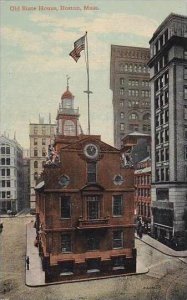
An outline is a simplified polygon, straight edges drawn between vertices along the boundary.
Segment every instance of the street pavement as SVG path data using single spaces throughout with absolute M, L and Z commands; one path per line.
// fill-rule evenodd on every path
M 149 272 L 138 276 L 125 276 L 95 280 L 54 285 L 30 286 L 25 284 L 26 277 L 25 264 L 25 259 L 27 250 L 26 235 L 26 225 L 36 218 L 33 216 L 10 217 L 2 219 L 4 227 L 0 237 L 0 299 L 15 300 L 107 300 L 187 300 L 187 258 L 175 257 L 164 254 L 144 242 L 145 235 L 142 240 L 135 238 L 135 246 L 137 249 L 137 260 L 143 263 L 146 268 L 148 268 Z M 33 237 L 31 243 L 33 245 L 35 237 L 35 231 L 33 231 Z M 32 256 L 29 263 L 31 269 Z M 39 263 L 40 259 L 36 251 Z M 34 250 L 39 251 L 35 246 Z M 35 276 L 38 276 L 36 269 Z
M 187 258 L 187 250 L 183 251 L 175 251 L 175 250 L 170 248 L 158 241 L 148 235 L 143 235 L 142 239 L 141 237 L 140 239 L 136 234 L 136 238 L 140 240 L 148 245 L 162 253 L 167 255 L 169 256 L 183 258 Z

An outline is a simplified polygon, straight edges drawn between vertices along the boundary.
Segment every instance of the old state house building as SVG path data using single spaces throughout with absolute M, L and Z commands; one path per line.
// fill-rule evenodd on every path
M 73 105 L 74 98 L 67 86 L 67 91 L 62 95 L 61 102 L 57 117 L 57 125 L 59 129 L 56 137 L 53 154 L 57 152 L 57 158 L 44 166 L 44 170 L 36 187 L 36 226 L 39 251 L 46 277 L 46 282 L 55 281 L 63 281 L 117 274 L 136 273 L 136 251 L 134 243 L 134 180 L 133 176 L 134 170 L 129 166 L 123 164 L 119 150 L 101 141 L 100 136 L 79 134 L 78 115 Z M 68 133 L 66 125 L 71 125 Z

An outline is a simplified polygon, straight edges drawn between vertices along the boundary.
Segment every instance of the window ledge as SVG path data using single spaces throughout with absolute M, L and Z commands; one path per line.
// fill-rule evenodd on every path
M 91 269 L 87 270 L 87 273 L 99 273 L 101 271 L 98 269 Z
M 113 267 L 112 270 L 124 270 L 126 268 L 123 266 L 115 266 L 117 267 Z
M 73 272 L 64 272 L 60 273 L 60 276 L 70 276 L 74 274 Z

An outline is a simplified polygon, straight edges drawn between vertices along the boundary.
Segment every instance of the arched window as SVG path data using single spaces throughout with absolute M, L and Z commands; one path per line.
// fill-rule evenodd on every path
M 133 113 L 129 115 L 129 120 L 137 120 L 138 119 L 138 115 L 135 113 Z
M 75 136 L 76 134 L 76 128 L 74 122 L 70 120 L 66 120 L 64 124 L 64 135 L 69 136 Z
M 38 161 L 34 161 L 34 168 L 38 168 Z
M 145 113 L 147 114 L 144 114 L 143 119 L 144 120 L 150 120 L 151 117 L 149 113 Z

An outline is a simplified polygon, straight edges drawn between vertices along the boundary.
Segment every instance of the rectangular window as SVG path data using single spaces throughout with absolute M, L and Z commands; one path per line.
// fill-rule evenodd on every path
M 6 158 L 6 164 L 9 165 L 10 165 L 10 158 Z
M 91 163 L 87 163 L 87 179 L 88 183 L 92 182 L 96 182 L 96 163 L 94 162 L 89 162 Z
M 187 120 L 187 106 L 185 106 L 184 109 L 184 119 Z
M 157 201 L 166 201 L 167 200 L 168 202 L 169 198 L 169 190 L 167 189 L 157 189 L 156 191 L 157 197 Z
M 98 272 L 100 271 L 100 259 L 96 258 L 97 259 L 92 258 L 90 258 L 86 260 L 87 264 L 87 273 Z
M 1 147 L 1 154 L 5 154 L 5 147 Z
M 120 123 L 120 130 L 123 131 L 124 131 L 125 128 L 124 123 Z
M 2 169 L 1 172 L 1 176 L 5 176 L 5 169 Z
M 184 137 L 187 141 L 187 126 L 185 126 L 184 129 Z
M 99 248 L 99 238 L 97 237 L 92 233 L 90 233 L 89 235 L 88 233 L 87 242 L 87 250 L 89 251 L 98 250 Z
M 61 251 L 64 252 L 70 252 L 72 251 L 71 238 L 71 234 L 62 234 L 61 237 Z
M 184 89 L 184 99 L 187 100 L 187 86 L 185 86 Z
M 113 216 L 122 216 L 123 212 L 122 211 L 122 195 L 114 195 L 113 198 Z
M 37 138 L 34 138 L 34 145 L 37 145 Z
M 112 260 L 113 270 L 120 270 L 126 268 L 124 267 L 125 263 L 125 258 L 124 256 L 121 256 L 117 257 L 113 257 Z
M 184 151 L 184 157 L 186 161 L 187 159 L 187 146 L 185 146 Z
M 87 198 L 87 218 L 90 219 L 99 219 L 100 215 L 100 202 L 98 197 L 96 196 L 90 196 L 88 197 Z
M 5 158 L 1 158 L 1 165 L 5 165 Z
M 10 187 L 10 180 L 7 180 L 7 187 Z
M 46 139 L 44 138 L 42 138 L 42 145 L 46 145 Z
M 121 230 L 115 230 L 117 231 L 113 231 L 113 249 L 123 248 L 123 231 Z
M 184 71 L 184 79 L 187 80 L 187 68 L 185 66 Z
M 61 199 L 61 218 L 70 218 L 71 216 L 71 207 L 70 196 L 62 196 Z
M 10 147 L 6 147 L 6 154 L 10 154 Z
M 34 149 L 34 156 L 37 157 L 38 155 L 38 150 L 36 149 Z
M 187 166 L 183 167 L 185 168 L 185 181 L 187 181 Z
M 2 180 L 1 182 L 1 186 L 4 187 L 5 187 L 5 180 Z

